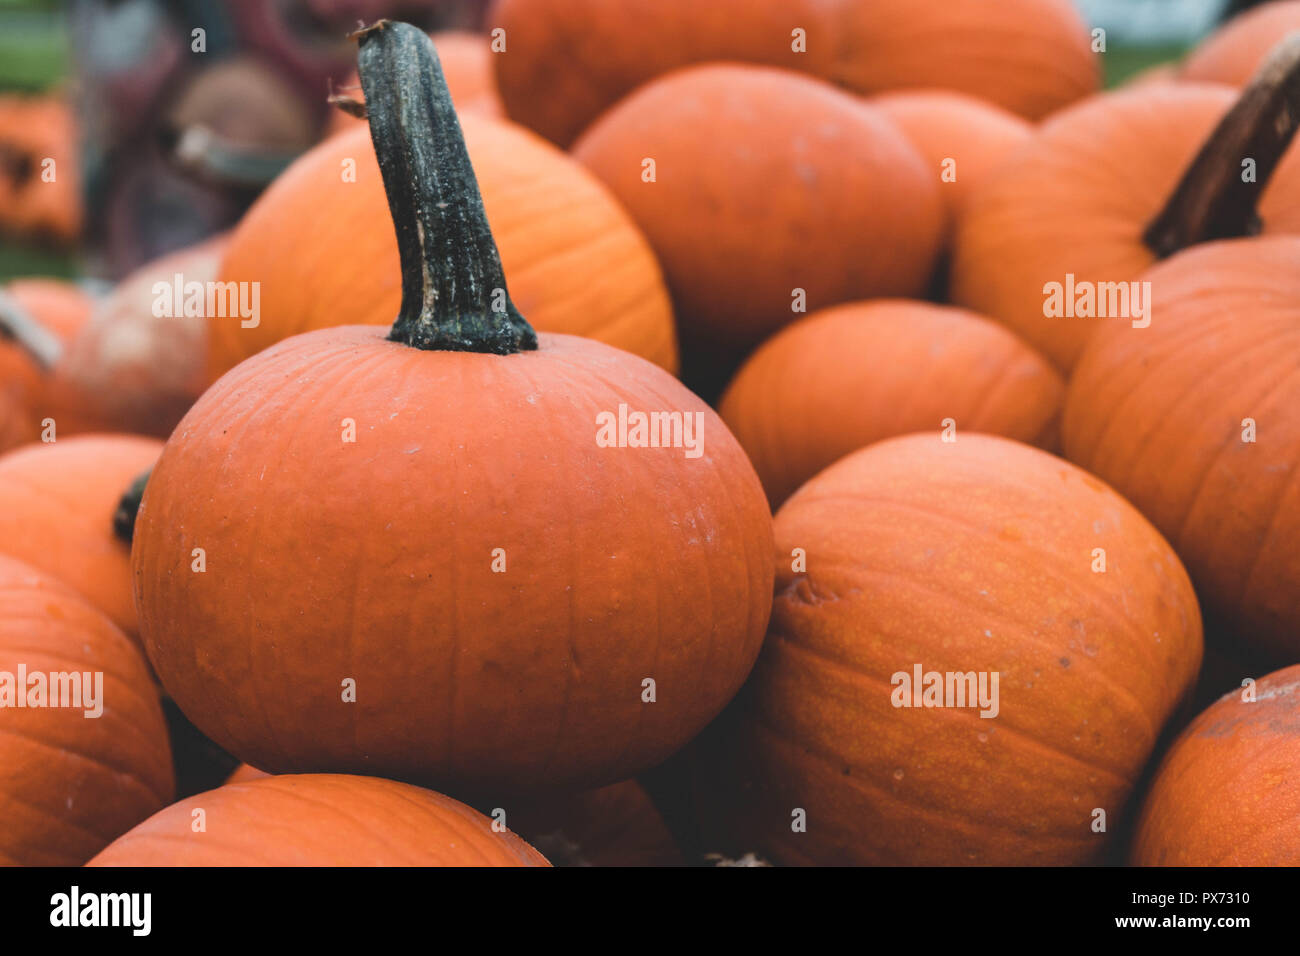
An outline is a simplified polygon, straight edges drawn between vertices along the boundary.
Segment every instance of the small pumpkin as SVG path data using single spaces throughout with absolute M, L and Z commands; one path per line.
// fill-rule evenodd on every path
M 774 508 L 816 473 L 850 452 L 880 440 L 914 431 L 935 430 L 948 418 L 962 431 L 987 432 L 1052 447 L 1065 385 L 1052 366 L 999 325 L 965 310 L 900 299 L 840 305 L 808 316 L 769 339 L 744 364 L 719 404 L 719 413 L 748 453 Z
M 539 330 L 586 336 L 631 351 L 673 372 L 677 367 L 677 349 L 671 307 L 658 264 L 643 235 L 606 189 L 577 163 L 520 127 L 466 112 L 461 122 L 513 296 Z M 385 209 L 384 188 L 367 130 L 363 127 L 332 137 L 298 159 L 253 205 L 232 234 L 222 265 L 220 281 L 245 283 L 259 295 L 258 315 L 251 318 L 209 317 L 209 381 L 245 359 L 288 336 L 345 322 L 390 325 L 400 306 L 399 253 Z
M 218 237 L 149 262 L 126 277 L 98 305 L 90 319 L 68 343 L 53 372 L 49 410 L 58 423 L 73 422 L 76 430 L 126 431 L 165 438 L 207 385 L 205 312 L 219 300 L 207 293 L 217 274 L 225 239 Z
M 1173 550 L 1134 508 L 1095 478 L 1058 458 L 1004 438 L 966 434 L 947 444 L 935 433 L 886 440 L 842 459 L 804 485 L 776 515 L 777 592 L 769 634 L 734 732 L 722 740 L 712 792 L 734 829 L 734 849 L 789 864 L 1028 865 L 1089 863 L 1104 859 L 1133 789 L 1165 724 L 1193 687 L 1201 657 L 1201 622 L 1191 585 Z
M 94 307 L 94 299 L 78 286 L 61 280 L 41 278 L 26 278 L 12 281 L 0 290 L 0 452 L 38 439 L 53 405 L 63 405 L 52 392 L 51 368 L 87 321 Z M 76 429 L 74 423 L 68 422 L 63 434 L 72 434 Z
M 499 118 L 505 115 L 496 87 L 489 36 L 474 32 L 458 30 L 444 30 L 431 34 L 454 104 L 459 112 L 473 112 Z M 331 115 L 330 134 L 353 128 L 364 119 L 340 108 Z M 349 81 L 343 84 L 336 99 L 361 103 L 359 78 L 354 74 Z
M 488 26 L 505 30 L 507 48 L 493 57 L 497 80 L 508 115 L 561 145 L 569 145 L 605 110 L 638 87 L 676 69 L 708 61 L 729 61 L 801 71 L 861 95 L 903 88 L 944 88 L 978 97 L 1034 120 L 1096 90 L 1100 80 L 1087 29 L 1069 0 L 946 0 L 942 3 L 918 3 L 913 0 L 715 0 L 705 5 L 689 0 L 498 0 L 487 18 Z
M 1179 78 L 1186 81 L 1219 83 L 1242 86 L 1251 80 L 1280 39 L 1292 32 L 1300 29 L 1300 3 L 1295 0 L 1272 0 L 1238 14 L 1204 40 L 1184 60 L 1179 71 Z
M 25 561 L 71 586 L 109 617 L 117 627 L 133 638 L 139 633 L 132 593 L 129 547 L 114 535 L 114 516 L 124 490 L 156 461 L 163 444 L 155 439 L 128 435 L 84 435 L 21 447 L 0 456 L 0 551 Z
M 1136 829 L 1131 859 L 1138 866 L 1300 866 L 1300 791 L 1293 785 L 1300 773 L 1300 668 L 1300 664 L 1266 675 L 1250 687 L 1231 690 L 1192 722 L 1166 754 L 1147 796 Z
M 1197 242 L 1255 234 L 1300 232 L 1300 154 L 1288 150 L 1296 110 L 1287 91 L 1300 71 L 1300 41 L 1282 43 L 1255 83 L 1239 97 L 1225 87 L 1194 84 L 1154 84 L 1121 89 L 1063 112 L 1045 124 L 1034 141 L 1014 154 L 991 181 L 973 196 L 958 226 L 951 277 L 952 301 L 1004 322 L 1066 371 L 1071 369 L 1098 327 L 1144 321 L 1130 283 L 1155 262 Z M 1242 170 L 1248 158 L 1253 179 Z
M 712 64 L 684 69 L 652 81 L 602 117 L 574 146 L 573 155 L 605 182 L 645 232 L 664 268 L 685 342 L 696 349 L 744 350 L 797 317 L 799 309 L 814 309 L 865 297 L 921 294 L 927 285 L 941 241 L 942 218 L 937 171 L 930 170 L 903 133 L 881 112 L 823 82 L 788 71 L 732 64 Z
M 959 93 L 936 90 L 907 90 L 878 95 L 869 101 L 897 124 L 926 160 L 930 169 L 939 179 L 950 230 L 971 196 L 1010 154 L 1032 138 L 1034 128 L 1028 121 L 990 103 Z
M 1237 640 L 1281 663 L 1300 658 L 1300 491 L 1293 478 L 1300 470 L 1300 237 L 1280 236 L 1208 243 L 1176 255 L 1141 276 L 1152 288 L 1154 320 L 1149 328 L 1106 327 L 1096 335 L 1070 381 L 1063 421 L 1064 445 L 1068 458 L 1114 485 L 1167 536 L 1187 566 L 1208 609 L 1234 628 Z
M 4 95 L 0 97 L 0 233 L 72 243 L 81 233 L 83 217 L 76 123 L 71 106 L 59 96 L 26 96 Z
M 12 558 L 0 555 L 0 706 L 0 806 L 4 806 L 4 824 L 0 829 L 0 864 L 77 866 L 172 799 L 173 779 L 167 733 L 154 684 L 139 649 L 99 611 L 55 578 Z
M 439 785 L 458 794 L 594 786 L 620 780 L 662 760 L 696 734 L 739 689 L 757 654 L 772 596 L 771 517 L 752 466 L 719 418 L 666 372 L 646 361 L 589 339 L 535 333 L 511 303 L 462 138 L 427 36 L 409 25 L 385 23 L 360 34 L 360 70 L 401 253 L 402 308 L 394 327 L 342 326 L 293 337 L 241 364 L 207 391 L 175 430 L 145 488 L 131 552 L 144 641 L 161 681 L 189 718 L 227 752 L 268 772 L 357 771 Z M 654 448 L 613 421 L 662 410 L 683 424 L 675 438 L 666 430 Z
M 89 862 L 91 867 L 258 866 L 548 866 L 543 856 L 510 831 L 495 831 L 492 821 L 460 802 L 431 791 L 385 779 L 343 775 L 313 774 L 268 777 L 226 785 L 173 804 L 121 836 Z M 195 833 L 192 816 L 202 809 L 207 830 Z

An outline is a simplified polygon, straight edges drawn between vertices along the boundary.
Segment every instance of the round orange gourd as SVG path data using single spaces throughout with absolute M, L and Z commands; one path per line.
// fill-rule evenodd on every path
M 51 352 L 48 358 L 37 350 L 34 355 L 30 343 L 21 343 L 26 332 L 44 333 L 56 351 L 70 343 L 87 321 L 94 307 L 94 299 L 76 285 L 61 280 L 41 278 L 13 280 L 0 290 L 0 324 L 17 335 L 15 340 L 0 336 L 0 452 L 39 439 L 43 420 L 51 414 L 52 400 L 57 404 L 57 393 L 43 362 L 57 358 L 57 352 Z M 17 320 L 29 322 L 28 328 L 14 328 L 15 308 L 23 313 Z M 76 427 L 68 427 L 63 434 L 72 434 Z
M 656 79 L 611 110 L 575 144 L 573 154 L 611 188 L 645 232 L 663 265 L 685 339 L 733 348 L 749 346 L 794 319 L 797 289 L 803 291 L 808 309 L 871 296 L 920 294 L 927 284 L 941 240 L 942 218 L 937 172 L 930 170 L 901 131 L 877 110 L 823 82 L 783 70 L 724 64 L 693 67 Z M 653 160 L 654 182 L 647 182 L 647 160 Z
M 270 772 L 323 770 L 392 776 L 468 793 L 600 784 L 620 780 L 662 760 L 696 734 L 738 690 L 756 657 L 771 602 L 771 518 L 759 482 L 743 452 L 715 414 L 660 367 L 591 339 L 534 333 L 511 303 L 492 309 L 504 281 L 459 131 L 426 36 L 407 24 L 389 24 L 361 34 L 361 73 L 401 251 L 403 306 L 394 329 L 351 325 L 295 336 L 241 364 L 209 389 L 175 430 L 149 480 L 137 520 L 132 558 L 144 641 L 161 682 L 194 724 L 232 755 Z M 655 448 L 645 432 L 618 434 L 612 419 L 633 412 L 677 414 L 676 438 L 666 423 Z
M 25 446 L 0 456 L 0 551 L 22 560 L 70 585 L 110 618 L 123 631 L 134 638 L 139 631 L 132 593 L 129 546 L 114 536 L 114 516 L 123 492 L 157 460 L 162 444 L 155 439 L 124 435 L 85 435 Z
M 1268 56 L 1271 49 L 1287 34 L 1300 29 L 1300 3 L 1295 0 L 1271 0 L 1234 17 L 1204 40 L 1184 61 L 1179 72 L 1180 80 L 1212 82 L 1241 86 L 1248 82 Z
M 1300 664 L 1266 675 L 1249 688 L 1230 691 L 1191 723 L 1165 756 L 1145 801 L 1135 834 L 1131 862 L 1144 866 L 1300 866 L 1300 792 L 1293 783 L 1300 775 Z
M 1013 151 L 1032 138 L 1034 127 L 1027 121 L 992 104 L 959 93 L 934 90 L 888 92 L 869 101 L 897 124 L 926 160 L 929 168 L 941 182 L 941 191 L 950 224 L 959 216 L 970 196 Z
M 707 5 L 685 0 L 499 0 L 488 16 L 488 26 L 505 30 L 506 49 L 492 58 L 507 114 L 563 146 L 572 142 L 599 114 L 638 86 L 675 69 L 707 61 L 729 61 L 799 70 L 861 94 L 901 88 L 943 87 L 985 99 L 1034 120 L 1096 90 L 1100 79 L 1086 28 L 1069 0 L 946 0 L 942 3 L 919 3 L 909 0 L 714 0 Z
M 1201 621 L 1190 583 L 1173 551 L 1139 513 L 1106 485 L 1058 458 L 1006 439 L 961 433 L 954 444 L 928 434 L 891 439 L 850 455 L 815 477 L 786 502 L 776 517 L 777 593 L 767 643 L 747 691 L 748 716 L 724 752 L 738 751 L 752 790 L 727 812 L 743 820 L 740 847 L 788 864 L 1026 865 L 1087 863 L 1102 859 L 1164 724 L 1192 688 L 1201 658 Z M 909 685 L 917 669 L 943 675 L 939 697 Z M 971 675 L 971 698 L 960 699 L 948 674 Z M 806 829 L 798 833 L 794 811 L 804 810 Z M 1104 811 L 1105 832 L 1094 831 L 1098 810 Z M 982 678 L 985 698 L 970 706 Z M 923 706 L 927 696 L 950 706 Z
M 75 421 L 77 430 L 127 431 L 165 438 L 207 384 L 206 355 L 207 325 L 200 311 L 208 309 L 207 286 L 216 279 L 225 238 L 218 237 L 162 257 L 136 269 L 103 298 L 77 335 L 69 342 L 54 371 L 50 407 L 57 422 Z
M 1300 237 L 1283 236 L 1205 244 L 1173 257 L 1143 275 L 1153 289 L 1153 322 L 1148 329 L 1107 328 L 1096 336 L 1071 380 L 1063 420 L 1064 447 L 1069 458 L 1114 485 L 1162 530 L 1185 562 L 1204 603 L 1235 629 L 1240 640 L 1282 662 L 1300 659 L 1300 487 L 1293 479 L 1300 470 Z
M 604 187 L 571 159 L 518 126 L 467 113 L 461 121 L 514 300 L 539 330 L 585 336 L 628 350 L 674 372 L 678 364 L 672 312 L 660 269 L 644 237 Z M 329 139 L 298 159 L 254 204 L 231 236 L 221 272 L 222 281 L 258 282 L 261 314 L 254 327 L 237 318 L 209 319 L 209 377 L 213 379 L 244 359 L 290 335 L 346 323 L 389 325 L 398 311 L 401 296 L 397 245 L 385 209 L 383 185 L 365 126 Z M 355 163 L 355 182 L 342 180 L 347 163 Z
M 101 613 L 63 584 L 22 562 L 0 554 L 0 798 L 5 825 L 0 826 L 0 864 L 79 866 L 124 832 L 173 799 L 173 776 L 167 733 L 155 686 L 139 649 Z
M 744 364 L 721 401 L 719 412 L 748 454 L 774 507 L 819 471 L 850 452 L 883 439 L 915 431 L 938 431 L 949 417 L 961 431 L 989 432 L 1050 447 L 1054 442 L 1065 383 L 1048 363 L 999 325 L 963 310 L 902 299 L 842 305 L 809 316 L 765 342 Z
M 1090 100 L 1047 121 L 1032 144 L 1016 152 L 989 183 L 972 197 L 958 226 L 951 279 L 951 297 L 954 302 L 1003 321 L 1065 370 L 1072 368 L 1091 336 L 1102 326 L 1145 321 L 1119 296 L 1138 275 L 1161 257 L 1200 241 L 1250 234 L 1258 229 L 1257 208 L 1264 232 L 1300 232 L 1300 153 L 1285 150 L 1292 127 L 1283 120 L 1294 109 L 1274 93 L 1285 88 L 1285 76 L 1300 69 L 1300 44 L 1279 51 L 1287 63 L 1266 81 L 1273 91 L 1258 98 L 1248 90 L 1230 112 L 1236 93 L 1224 87 L 1193 84 L 1153 84 L 1127 88 Z M 1106 318 L 1086 302 L 1090 289 L 1105 303 Z M 1255 162 L 1251 179 L 1244 181 L 1243 156 Z M 1289 131 L 1284 139 L 1269 133 L 1274 127 Z
M 83 213 L 76 121 L 72 106 L 61 97 L 0 95 L 0 233 L 50 239 L 69 244 L 77 239 L 82 229 Z
M 492 821 L 462 803 L 432 791 L 384 779 L 346 775 L 312 774 L 270 777 L 226 785 L 169 806 L 119 838 L 89 862 L 93 867 L 254 866 L 456 866 L 548 866 L 544 857 L 511 831 L 494 831 Z M 193 813 L 201 808 L 206 829 L 195 833 Z
M 496 86 L 489 36 L 468 31 L 446 30 L 431 34 L 453 101 L 459 112 L 468 111 L 494 117 L 504 117 L 504 111 Z M 332 114 L 329 125 L 331 134 L 352 128 L 364 123 L 362 119 L 341 109 Z M 341 95 L 356 101 L 361 101 L 359 79 L 354 75 L 341 89 Z

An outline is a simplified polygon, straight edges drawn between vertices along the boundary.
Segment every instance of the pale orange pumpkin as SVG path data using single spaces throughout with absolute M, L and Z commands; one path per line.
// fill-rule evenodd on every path
M 915 431 L 939 431 L 948 418 L 959 431 L 989 432 L 1051 448 L 1055 443 L 1064 383 L 1051 365 L 999 325 L 965 310 L 902 299 L 840 305 L 808 316 L 765 342 L 744 364 L 721 401 L 718 410 L 752 460 L 774 508 L 812 476 L 846 454 L 879 440 Z
M 1248 82 L 1260 67 L 1279 40 L 1292 31 L 1300 30 L 1300 2 L 1296 0 L 1272 0 L 1240 13 L 1209 36 L 1186 57 L 1179 71 L 1179 78 L 1188 81 L 1213 82 L 1241 86 Z

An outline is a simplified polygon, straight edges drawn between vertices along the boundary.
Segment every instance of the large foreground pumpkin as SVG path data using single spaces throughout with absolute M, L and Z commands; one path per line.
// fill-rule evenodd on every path
M 499 0 L 488 17 L 488 26 L 505 30 L 506 49 L 492 58 L 508 115 L 564 146 L 572 142 L 602 111 L 640 85 L 674 69 L 707 61 L 740 62 L 802 71 L 860 94 L 902 88 L 939 87 L 986 99 L 1033 120 L 1094 91 L 1100 79 L 1085 27 L 1069 0 L 945 0 L 934 3 L 899 0 L 655 0 Z
M 429 783 L 461 793 L 601 784 L 623 779 L 665 758 L 699 731 L 738 690 L 757 654 L 771 603 L 771 516 L 752 467 L 719 418 L 661 368 L 609 346 L 572 336 L 536 335 L 509 301 L 493 312 L 496 291 L 506 287 L 459 131 L 426 36 L 409 26 L 388 24 L 361 35 L 361 74 L 402 254 L 403 308 L 393 329 L 351 325 L 294 337 L 238 366 L 207 391 L 176 429 L 149 481 L 135 527 L 133 565 L 144 640 L 162 683 L 191 720 L 228 752 L 264 770 L 365 772 Z M 630 417 L 647 412 L 668 416 L 654 447 Z
M 948 418 L 959 431 L 988 432 L 1049 447 L 1056 441 L 1059 409 L 1066 389 L 1057 372 L 1043 359 L 999 325 L 963 310 L 902 299 L 842 305 L 811 315 L 766 341 L 746 362 L 722 399 L 719 412 L 749 455 L 775 508 L 810 477 L 841 457 L 875 441 L 915 431 L 940 432 Z
M 114 517 L 121 497 L 131 484 L 156 461 L 162 446 L 156 439 L 125 435 L 86 435 L 26 446 L 0 457 L 0 551 L 17 557 L 63 581 L 108 615 L 119 628 L 134 637 L 139 629 L 132 594 L 129 547 L 114 535 Z
M 1283 236 L 1205 244 L 1177 255 L 1141 276 L 1152 286 L 1154 318 L 1150 329 L 1106 328 L 1093 340 L 1071 381 L 1062 422 L 1066 456 L 1115 486 L 1167 536 L 1189 569 L 1202 600 L 1236 632 L 1236 639 L 1284 664 L 1300 660 L 1300 426 L 1300 237 Z
M 440 794 L 391 780 L 343 775 L 316 774 L 267 777 L 223 786 L 171 805 L 119 838 L 91 861 L 90 866 L 455 866 L 548 866 L 544 857 L 509 830 L 494 830 L 492 821 L 465 805 Z
M 1195 84 L 1153 84 L 1124 89 L 1092 99 L 1052 118 L 1029 145 L 1017 151 L 967 206 L 956 235 L 951 287 L 952 301 L 1005 322 L 1064 370 L 1072 368 L 1092 335 L 1102 326 L 1148 322 L 1141 287 L 1130 284 L 1157 260 L 1199 242 L 1256 233 L 1300 233 L 1300 153 L 1287 149 L 1300 104 L 1294 93 L 1300 79 L 1300 39 L 1281 45 L 1252 86 L 1240 96 L 1226 87 Z
M 663 265 L 686 342 L 746 348 L 799 316 L 795 308 L 816 309 L 848 300 L 887 295 L 916 295 L 925 290 L 941 240 L 942 214 L 937 177 L 898 128 L 879 111 L 825 83 L 784 70 L 723 64 L 692 67 L 655 80 L 611 110 L 574 145 L 574 155 L 609 186 L 644 230 Z
M 156 690 L 139 649 L 102 614 L 69 588 L 24 563 L 0 555 L 0 801 L 0 864 L 77 866 L 173 798 L 173 782 L 168 737 Z
M 742 754 L 740 776 L 752 788 L 721 800 L 724 814 L 742 819 L 737 849 L 762 851 L 778 862 L 806 864 L 1079 864 L 1102 859 L 1163 726 L 1194 683 L 1201 656 L 1201 622 L 1191 585 L 1172 550 L 1140 514 L 1104 484 L 1058 458 L 1005 439 L 966 435 L 946 444 L 937 436 L 915 435 L 882 442 L 839 461 L 805 485 L 777 514 L 777 594 L 767 644 L 747 691 L 748 717 L 722 751 Z M 928 676 L 912 685 L 916 672 L 939 674 L 937 695 Z
M 678 366 L 672 311 L 660 269 L 644 237 L 607 190 L 577 163 L 527 131 L 512 124 L 466 113 L 461 120 L 513 298 L 538 330 L 586 336 L 631 351 L 673 372 Z M 401 297 L 398 246 L 385 210 L 384 186 L 366 126 L 332 137 L 297 160 L 256 202 L 233 233 L 221 272 L 222 281 L 257 283 L 260 315 L 252 319 L 211 317 L 209 375 L 213 379 L 242 360 L 291 335 L 347 323 L 389 326 L 398 312 Z
M 1147 797 L 1136 832 L 1131 861 L 1138 865 L 1204 866 L 1300 866 L 1300 736 L 1300 665 L 1267 675 L 1250 687 L 1230 691 L 1189 725 L 1165 757 Z

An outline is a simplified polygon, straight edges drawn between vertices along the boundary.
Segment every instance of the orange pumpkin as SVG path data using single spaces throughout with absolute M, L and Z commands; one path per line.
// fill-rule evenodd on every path
M 44 427 L 42 423 L 59 403 L 46 363 L 55 362 L 85 324 L 95 306 L 92 297 L 73 283 L 53 279 L 29 278 L 15 280 L 0 290 L 0 325 L 13 340 L 0 336 L 0 452 L 38 439 Z M 73 434 L 76 426 L 69 420 L 63 434 Z M 33 343 L 29 338 L 33 333 L 45 341 Z M 43 345 L 50 346 L 47 355 Z
M 1165 722 L 1193 686 L 1201 656 L 1201 622 L 1191 585 L 1172 549 L 1131 505 L 1087 473 L 1046 453 L 997 437 L 961 434 L 953 444 L 929 434 L 890 439 L 850 455 L 805 484 L 776 514 L 777 592 L 768 639 L 748 690 L 747 711 L 721 753 L 740 753 L 739 795 L 717 798 L 741 824 L 736 848 L 791 864 L 1079 864 L 1101 860 Z
M 897 124 L 926 160 L 929 168 L 941 183 L 941 191 L 951 228 L 972 194 L 992 175 L 1009 154 L 1032 138 L 1034 128 L 1029 122 L 992 104 L 959 93 L 931 90 L 891 92 L 873 98 L 869 101 Z
M 22 447 L 0 457 L 0 551 L 22 560 L 70 585 L 112 620 L 116 626 L 134 638 L 139 633 L 130 577 L 130 548 L 114 535 L 114 516 L 123 493 L 141 473 L 151 468 L 162 446 L 156 439 L 124 435 L 86 435 Z
M 1188 568 L 1207 607 L 1235 627 L 1238 639 L 1282 662 L 1300 660 L 1300 487 L 1291 479 L 1300 469 L 1300 238 L 1285 236 L 1205 244 L 1175 256 L 1142 275 L 1153 290 L 1153 320 L 1149 328 L 1106 327 L 1092 342 L 1070 382 L 1063 422 L 1064 447 L 1069 458 L 1111 483 L 1167 535 Z
M 83 215 L 76 124 L 71 106 L 56 96 L 33 97 L 0 95 L 0 232 L 51 239 L 70 244 L 81 232 Z
M 942 3 L 918 3 L 913 0 L 713 0 L 705 5 L 691 0 L 498 0 L 487 18 L 488 26 L 505 29 L 506 50 L 494 56 L 497 80 L 508 115 L 561 145 L 570 144 L 600 113 L 639 86 L 673 70 L 706 61 L 731 61 L 798 70 L 862 94 L 902 88 L 942 87 L 985 99 L 1033 120 L 1095 91 L 1100 81 L 1086 28 L 1069 0 L 946 0 Z
M 1184 61 L 1179 72 L 1180 80 L 1212 82 L 1241 86 L 1249 81 L 1281 38 L 1300 28 L 1300 3 L 1295 0 L 1273 0 L 1237 15 L 1203 41 Z
M 567 156 L 517 126 L 466 113 L 462 124 L 514 299 L 539 330 L 586 336 L 633 352 L 675 372 L 677 355 L 672 313 L 660 269 L 642 234 L 600 183 Z M 257 283 L 261 312 L 255 319 L 209 318 L 209 379 L 214 379 L 239 362 L 290 335 L 345 323 L 390 325 L 400 306 L 398 247 L 384 209 L 383 183 L 365 127 L 329 139 L 296 161 L 256 202 L 230 237 L 220 280 Z M 347 163 L 355 163 L 355 182 L 342 179 Z
M 230 775 L 225 782 L 228 783 L 243 783 L 266 777 L 270 775 L 247 764 L 240 764 Z
M 818 471 L 850 452 L 879 440 L 915 431 L 938 430 L 949 417 L 963 431 L 989 432 L 1050 447 L 1055 441 L 1064 385 L 1056 370 L 1002 327 L 965 310 L 903 300 L 845 304 L 811 315 L 766 341 L 745 363 L 724 396 L 718 410 L 751 459 L 774 508 Z
M 322 774 L 277 776 L 226 785 L 173 804 L 119 838 L 88 863 L 93 867 L 252 866 L 548 866 L 545 858 L 511 831 L 494 831 L 492 821 L 463 804 L 437 793 L 389 780 L 356 776 Z M 206 830 L 194 831 L 194 815 L 201 809 Z
M 1166 755 L 1146 799 L 1135 834 L 1131 862 L 1143 866 L 1300 866 L 1300 835 L 1294 823 L 1300 819 L 1300 791 L 1293 784 L 1300 775 L 1300 669 L 1299 665 L 1269 674 L 1250 687 L 1230 691 L 1189 725 Z
M 425 35 L 409 25 L 386 23 L 361 34 L 361 74 L 401 252 L 402 307 L 393 329 L 351 325 L 293 337 L 239 365 L 208 390 L 172 434 L 143 494 L 132 554 L 143 637 L 161 682 L 195 725 L 231 754 L 266 771 L 359 771 L 451 787 L 458 793 L 592 786 L 620 780 L 662 760 L 696 734 L 739 689 L 757 654 L 772 596 L 771 518 L 753 467 L 716 415 L 661 368 L 590 339 L 534 333 L 506 295 L 500 312 L 493 305 L 506 286 L 455 118 Z M 678 430 L 654 440 L 630 416 L 675 411 Z
M 71 422 L 76 430 L 127 431 L 165 438 L 207 385 L 205 311 L 221 300 L 207 296 L 208 285 L 216 279 L 225 238 L 219 237 L 149 262 L 126 277 L 100 302 L 93 315 L 69 343 L 54 372 L 49 410 L 58 423 Z
M 468 31 L 446 30 L 431 34 L 450 93 L 458 111 L 470 111 L 493 117 L 504 117 L 504 110 L 496 87 L 491 56 L 490 39 L 485 35 Z M 365 121 L 341 108 L 330 117 L 330 134 L 355 127 Z M 362 103 L 359 80 L 355 75 L 340 90 L 340 97 Z
M 750 346 L 798 316 L 794 309 L 804 298 L 811 309 L 870 296 L 920 294 L 926 287 L 941 240 L 942 217 L 937 174 L 930 170 L 900 130 L 878 111 L 827 84 L 789 71 L 726 64 L 691 67 L 651 82 L 605 115 L 574 147 L 573 154 L 607 184 L 643 228 L 664 267 L 684 337 L 691 344 L 737 349 Z
M 5 814 L 0 833 L 0 864 L 77 866 L 172 799 L 173 779 L 167 732 L 154 685 L 140 651 L 107 618 L 62 583 L 17 560 L 0 555 L 0 588 L 5 596 L 0 608 L 0 804 Z
M 1018 151 L 972 199 L 958 226 L 951 280 L 952 301 L 1003 321 L 1065 370 L 1072 368 L 1091 336 L 1103 325 L 1144 321 L 1133 297 L 1142 291 L 1128 284 L 1160 258 L 1199 241 L 1250 234 L 1257 229 L 1256 208 L 1265 232 L 1300 232 L 1300 155 L 1293 150 L 1278 161 L 1289 140 L 1286 100 L 1277 94 L 1300 66 L 1300 43 L 1281 48 L 1278 69 L 1241 98 L 1229 114 L 1235 94 L 1226 88 L 1191 84 L 1153 84 L 1124 89 L 1088 101 L 1051 119 L 1029 146 Z M 1256 178 L 1243 182 L 1242 156 L 1257 163 Z M 1288 130 L 1286 138 L 1271 136 L 1274 128 Z

